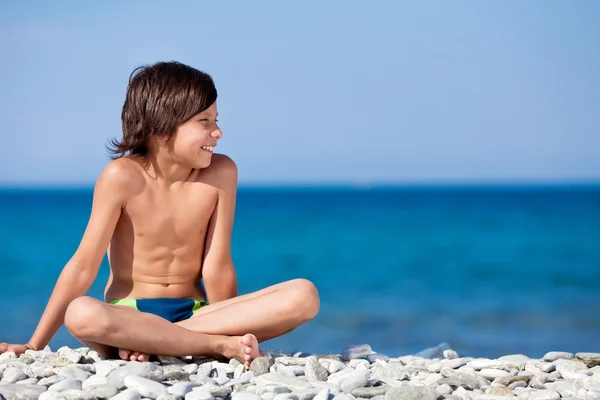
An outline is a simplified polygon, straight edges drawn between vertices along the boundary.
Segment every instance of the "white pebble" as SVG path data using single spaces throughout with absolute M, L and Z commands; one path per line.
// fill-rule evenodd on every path
M 483 368 L 479 373 L 479 375 L 489 380 L 493 380 L 497 378 L 502 378 L 511 376 L 511 374 L 510 373 L 503 370 L 490 368 Z
M 438 395 L 451 394 L 452 394 L 452 388 L 447 384 L 442 384 L 436 388 L 436 392 Z
M 166 394 L 168 393 L 166 386 L 158 382 L 148 379 L 133 375 L 129 375 L 124 378 L 124 383 L 127 388 L 136 390 L 139 393 L 144 397 L 155 399 L 158 395 L 163 393 Z
M 136 390 L 132 389 L 125 389 L 125 390 L 119 393 L 115 396 L 110 399 L 111 400 L 140 400 L 143 398 L 142 397 Z
M 214 400 L 214 396 L 209 392 L 205 390 L 200 389 L 198 390 L 191 391 L 185 394 L 185 400 Z

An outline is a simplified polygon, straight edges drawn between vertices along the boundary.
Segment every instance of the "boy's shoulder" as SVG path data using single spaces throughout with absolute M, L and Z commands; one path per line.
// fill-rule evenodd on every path
M 233 183 L 237 183 L 238 173 L 237 165 L 232 158 L 224 154 L 216 153 L 212 155 L 212 157 L 210 166 L 201 171 L 202 180 L 206 180 L 218 187 L 229 186 Z
M 123 194 L 130 192 L 134 192 L 140 189 L 144 185 L 145 181 L 141 168 L 138 162 L 127 157 L 123 157 L 111 161 L 110 163 L 105 166 L 97 180 L 96 185 L 98 187 L 109 187 L 113 190 L 118 190 L 123 192 Z

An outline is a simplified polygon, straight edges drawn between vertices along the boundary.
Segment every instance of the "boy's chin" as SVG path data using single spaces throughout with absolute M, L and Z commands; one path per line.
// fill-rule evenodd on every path
M 197 169 L 201 169 L 206 168 L 211 165 L 211 161 L 209 158 L 208 160 L 204 160 L 194 163 L 195 164 L 190 167 Z

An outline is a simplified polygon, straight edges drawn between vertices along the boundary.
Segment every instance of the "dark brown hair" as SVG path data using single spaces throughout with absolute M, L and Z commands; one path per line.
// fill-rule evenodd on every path
M 123 136 L 121 141 L 111 140 L 109 152 L 116 155 L 112 158 L 119 158 L 127 154 L 145 155 L 148 151 L 147 144 L 149 139 L 154 136 L 162 136 L 170 139 L 179 125 L 211 106 L 217 100 L 217 91 L 210 75 L 181 63 L 177 62 L 159 62 L 155 64 L 136 68 L 130 76 L 124 105 L 122 111 L 122 124 Z

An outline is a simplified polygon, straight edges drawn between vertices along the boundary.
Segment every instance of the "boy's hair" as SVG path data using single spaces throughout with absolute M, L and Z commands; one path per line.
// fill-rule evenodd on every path
M 122 122 L 123 136 L 121 141 L 111 140 L 113 148 L 108 150 L 114 155 L 113 159 L 129 154 L 145 155 L 148 151 L 147 144 L 149 139 L 154 136 L 162 136 L 170 139 L 179 125 L 185 122 L 195 115 L 209 108 L 217 100 L 217 91 L 210 75 L 181 63 L 177 62 L 159 62 L 152 65 L 135 68 L 130 77 L 125 101 L 122 111 Z

